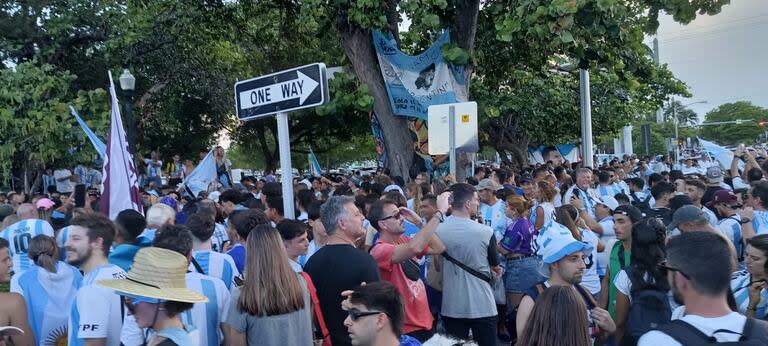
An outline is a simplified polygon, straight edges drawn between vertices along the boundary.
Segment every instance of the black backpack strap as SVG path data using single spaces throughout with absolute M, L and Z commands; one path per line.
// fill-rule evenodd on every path
M 761 341 L 768 345 L 768 322 L 752 318 L 747 318 L 742 334 L 741 341 L 748 340 Z
M 197 271 L 201 274 L 206 275 L 199 264 L 193 256 L 191 259 L 191 262 Z
M 584 287 L 580 284 L 575 284 L 574 287 L 578 293 L 582 296 L 587 306 L 587 309 L 592 309 L 597 306 L 597 302 L 596 301 L 590 292 Z
M 657 329 L 660 331 L 674 339 L 682 345 L 698 345 L 716 342 L 716 339 L 705 334 L 690 324 L 682 320 L 676 319 L 667 324 L 662 325 Z
M 464 270 L 470 274 L 490 284 L 492 279 L 487 275 L 476 270 L 470 267 L 449 255 L 446 251 L 442 255 L 447 260 Z
M 639 198 L 636 195 L 634 191 L 632 191 L 631 193 L 630 191 L 630 196 L 636 203 L 640 203 L 641 202 Z

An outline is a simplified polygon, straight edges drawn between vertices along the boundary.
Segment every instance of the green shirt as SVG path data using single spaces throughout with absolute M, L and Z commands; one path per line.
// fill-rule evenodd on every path
M 623 269 L 630 265 L 631 251 L 624 251 L 623 242 L 619 240 L 615 242 L 611 250 L 609 260 L 609 271 L 610 275 L 609 280 L 609 284 L 608 311 L 613 319 L 616 320 L 616 304 L 617 290 L 614 284 L 614 280 L 617 274 Z M 619 261 L 621 251 L 623 254 L 623 261 Z

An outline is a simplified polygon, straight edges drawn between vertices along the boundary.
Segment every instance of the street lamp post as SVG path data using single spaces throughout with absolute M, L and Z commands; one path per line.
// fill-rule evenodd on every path
M 133 103 L 136 79 L 126 67 L 119 78 L 120 85 L 126 100 L 125 105 L 125 117 L 127 125 L 127 139 L 130 154 L 135 154 L 135 123 L 133 119 Z
M 670 104 L 672 107 L 672 115 L 674 119 L 675 127 L 675 138 L 678 142 L 675 152 L 675 163 L 679 163 L 679 158 L 680 154 L 679 150 L 679 120 L 676 114 L 676 107 L 674 103 L 674 99 L 673 98 Z M 682 107 L 686 107 L 695 104 L 705 104 L 709 101 L 703 100 L 705 101 L 698 101 L 689 103 L 681 106 Z

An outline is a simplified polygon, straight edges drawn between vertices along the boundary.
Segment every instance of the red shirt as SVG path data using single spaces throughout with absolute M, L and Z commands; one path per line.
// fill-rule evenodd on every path
M 421 279 L 414 281 L 409 280 L 405 275 L 400 264 L 393 264 L 392 259 L 393 251 L 397 244 L 386 243 L 379 239 L 371 250 L 370 253 L 375 259 L 380 270 L 381 279 L 392 283 L 399 291 L 403 299 L 405 310 L 405 318 L 403 332 L 408 333 L 419 330 L 429 330 L 432 328 L 433 318 L 429 309 L 425 286 Z M 398 242 L 400 244 L 405 243 L 411 239 L 403 235 Z M 418 257 L 422 257 L 427 252 L 428 246 L 424 250 Z

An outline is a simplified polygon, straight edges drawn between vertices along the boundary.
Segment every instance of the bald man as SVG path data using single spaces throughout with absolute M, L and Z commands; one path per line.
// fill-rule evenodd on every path
M 27 203 L 23 203 L 17 208 L 16 213 L 20 220 L 35 219 L 39 217 L 37 210 L 33 204 Z

